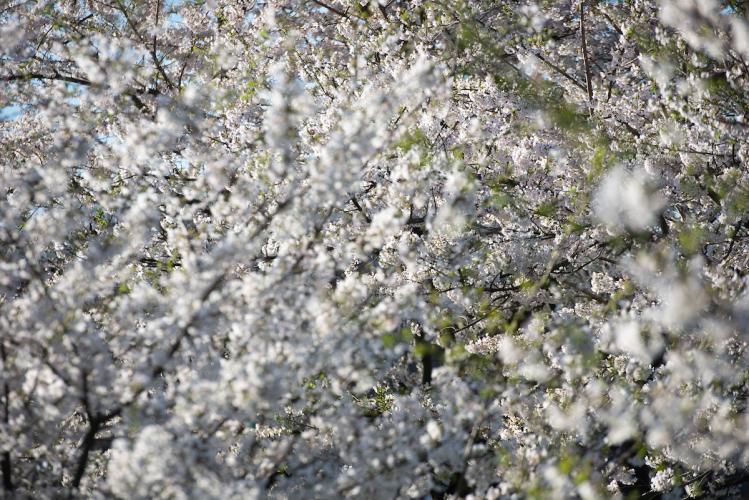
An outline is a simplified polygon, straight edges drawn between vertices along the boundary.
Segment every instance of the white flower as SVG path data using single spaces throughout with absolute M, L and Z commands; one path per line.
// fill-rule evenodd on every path
M 647 176 L 644 171 L 638 169 L 632 172 L 621 166 L 613 169 L 607 173 L 595 194 L 593 204 L 597 217 L 612 230 L 643 230 L 656 222 L 658 213 L 665 203 L 662 197 L 656 192 L 648 189 Z
M 427 424 L 426 429 L 429 436 L 433 441 L 437 442 L 442 439 L 442 430 L 440 424 L 434 420 L 430 420 Z
M 594 293 L 612 293 L 615 289 L 615 283 L 613 278 L 607 274 L 597 272 L 593 272 L 591 278 L 591 288 Z
M 650 361 L 653 353 L 646 345 L 642 338 L 640 330 L 641 327 L 639 323 L 634 321 L 627 321 L 619 324 L 615 329 L 616 345 L 621 351 L 625 352 L 646 363 Z
M 657 472 L 651 480 L 651 487 L 653 491 L 657 492 L 661 492 L 668 491 L 671 487 L 673 482 L 674 476 L 673 478 L 674 473 L 671 468 L 668 468 Z

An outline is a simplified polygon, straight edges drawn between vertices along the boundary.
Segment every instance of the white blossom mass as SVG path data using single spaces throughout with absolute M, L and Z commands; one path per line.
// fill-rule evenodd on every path
M 311 499 L 748 498 L 749 486 L 749 3 L 731 0 L 0 0 L 0 496 L 7 498 Z

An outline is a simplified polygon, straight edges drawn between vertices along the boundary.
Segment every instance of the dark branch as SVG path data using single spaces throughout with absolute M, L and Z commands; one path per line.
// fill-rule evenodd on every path
M 0 76 L 0 81 L 10 82 L 14 81 L 37 80 L 54 80 L 67 82 L 87 86 L 93 86 L 92 82 L 88 80 L 70 76 L 63 75 L 56 72 L 51 75 L 46 75 L 42 73 L 12 74 L 10 75 Z
M 325 3 L 319 0 L 310 0 L 317 5 L 326 9 L 346 19 L 350 19 L 349 15 L 345 12 L 340 10 Z

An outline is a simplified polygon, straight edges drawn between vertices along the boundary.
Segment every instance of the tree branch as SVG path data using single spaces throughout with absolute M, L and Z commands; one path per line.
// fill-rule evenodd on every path
M 577 87 L 584 92 L 586 92 L 586 87 L 575 78 L 562 68 L 556 65 L 546 58 L 539 52 L 532 52 L 535 56 L 552 69 L 554 70 L 574 84 Z
M 46 75 L 42 73 L 12 74 L 10 75 L 0 76 L 0 81 L 10 82 L 14 81 L 35 80 L 54 80 L 67 82 L 87 86 L 93 86 L 92 82 L 88 80 L 75 77 L 62 75 L 57 72 L 51 75 Z
M 11 455 L 9 451 L 5 451 L 2 456 L 2 461 L 1 465 L 3 478 L 3 489 L 8 492 L 14 490 L 14 486 L 12 480 L 12 468 Z M 7 426 L 9 422 L 9 400 L 10 392 L 8 383 L 4 380 L 3 387 L 3 394 L 4 398 L 3 405 L 3 423 Z M 0 354 L 3 365 L 3 369 L 7 371 L 6 363 L 7 357 L 4 342 L 0 342 Z
M 310 0 L 317 5 L 326 9 L 346 19 L 350 19 L 349 15 L 345 12 L 340 10 L 325 3 L 319 0 Z
M 580 27 L 582 51 L 585 72 L 586 80 L 586 89 L 589 102 L 592 105 L 593 95 L 592 78 L 588 53 L 585 28 L 585 13 L 584 9 L 585 5 L 585 0 L 582 0 L 580 4 Z M 590 111 L 592 112 L 592 106 Z
M 93 448 L 96 441 L 95 437 L 101 426 L 102 422 L 99 418 L 95 418 L 89 421 L 89 428 L 80 447 L 81 451 L 76 468 L 75 474 L 71 486 L 71 490 L 74 491 L 78 489 L 86 469 L 88 461 L 89 455 Z
M 356 197 L 357 196 L 351 196 L 351 201 L 355 208 L 360 212 L 361 212 L 367 223 L 371 223 L 372 221 L 370 217 L 365 211 L 358 201 Z

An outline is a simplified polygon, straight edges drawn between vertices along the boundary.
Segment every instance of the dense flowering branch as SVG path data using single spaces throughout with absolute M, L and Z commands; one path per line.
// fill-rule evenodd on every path
M 679 0 L 624 2 L 368 1 L 154 1 L 16 3 L 0 11 L 0 159 L 0 363 L 0 471 L 6 496 L 268 497 L 461 498 L 692 496 L 741 495 L 747 491 L 749 353 L 746 349 L 749 180 L 746 129 L 749 28 L 745 9 L 734 2 Z

